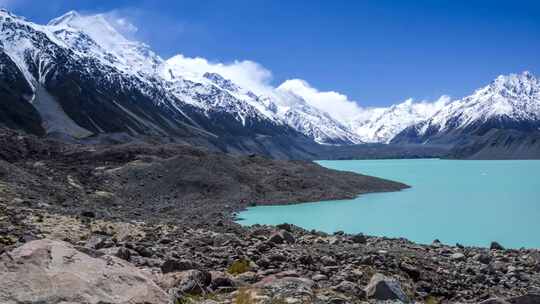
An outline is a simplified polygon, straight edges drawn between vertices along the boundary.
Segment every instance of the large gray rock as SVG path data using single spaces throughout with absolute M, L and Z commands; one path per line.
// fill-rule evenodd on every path
M 285 230 L 281 230 L 273 233 L 272 233 L 268 239 L 268 242 L 276 244 L 281 244 L 286 243 L 291 244 L 295 243 L 295 239 L 293 235 L 289 232 Z
M 533 293 L 529 293 L 524 295 L 511 298 L 507 300 L 509 303 L 514 304 L 536 304 L 540 303 L 540 294 Z
M 150 304 L 167 303 L 169 298 L 166 293 L 155 284 L 150 275 L 138 269 L 126 261 L 113 256 L 97 253 L 94 257 L 79 251 L 66 242 L 46 240 L 33 241 L 2 255 L 0 259 L 0 303 L 6 304 L 33 303 L 63 303 L 98 303 L 123 304 L 146 303 Z
M 379 273 L 372 276 L 370 282 L 365 289 L 366 295 L 367 297 L 380 301 L 392 300 L 393 301 L 400 301 L 404 303 L 409 303 L 410 301 L 408 297 L 401 288 L 400 282 L 392 278 L 388 278 L 383 275 Z
M 495 298 L 491 298 L 486 300 L 485 300 L 479 303 L 480 304 L 508 304 L 510 303 L 504 300 L 505 299 Z
M 161 269 L 163 273 L 176 272 L 189 270 L 196 269 L 200 268 L 200 266 L 192 261 L 183 259 L 184 260 L 170 259 L 168 260 L 167 260 L 161 265 Z
M 185 271 L 168 273 L 163 276 L 160 281 L 159 284 L 161 287 L 169 292 L 169 294 L 174 294 L 178 298 L 185 294 L 197 295 L 206 292 L 207 287 L 211 284 L 212 278 L 210 273 L 202 270 L 197 270 L 193 269 Z

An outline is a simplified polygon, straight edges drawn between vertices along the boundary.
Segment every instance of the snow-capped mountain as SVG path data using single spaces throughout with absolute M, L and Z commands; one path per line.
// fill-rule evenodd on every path
M 428 103 L 424 102 L 416 103 L 409 99 L 402 103 L 385 108 L 375 108 L 367 109 L 361 116 L 354 119 L 349 123 L 351 130 L 359 136 L 362 141 L 373 143 L 387 143 L 391 141 L 393 137 L 407 127 L 415 124 L 427 119 L 448 103 L 449 98 L 443 96 L 439 101 L 432 103 Z
M 469 136 L 481 136 L 493 129 L 511 129 L 521 131 L 538 131 L 540 127 L 540 81 L 528 71 L 520 74 L 501 75 L 488 85 L 478 90 L 471 95 L 459 100 L 454 101 L 445 106 L 431 117 L 424 121 L 405 129 L 391 141 L 395 143 L 407 142 L 426 143 L 454 143 L 459 140 L 463 140 Z
M 297 142 L 339 145 L 370 142 L 395 143 L 451 142 L 465 133 L 480 134 L 494 128 L 518 128 L 522 130 L 537 130 L 540 112 L 538 81 L 532 74 L 501 76 L 488 86 L 463 99 L 451 102 L 445 99 L 434 103 L 415 103 L 410 100 L 387 108 L 362 109 L 360 114 L 353 119 L 329 115 L 319 103 L 327 100 L 310 100 L 311 89 L 301 81 L 289 81 L 276 88 L 244 87 L 212 70 L 202 70 L 189 65 L 181 54 L 164 61 L 143 43 L 127 39 L 112 25 L 104 14 L 84 16 L 72 11 L 52 20 L 46 25 L 39 25 L 3 10 L 0 13 L 0 82 L 0 124 L 41 135 L 58 133 L 78 137 L 117 132 L 139 135 L 191 138 L 205 137 L 205 141 L 215 142 L 221 139 L 227 143 L 215 143 L 220 149 L 238 151 L 255 149 L 270 154 L 269 144 L 284 150 L 306 151 L 303 147 L 295 146 Z M 328 92 L 320 95 L 335 97 L 338 93 Z
M 83 56 L 91 56 L 99 60 L 106 65 L 111 65 L 125 73 L 136 74 L 140 72 L 147 74 L 153 74 L 162 63 L 164 61 L 152 51 L 148 46 L 141 42 L 128 40 L 122 35 L 110 24 L 105 15 L 101 14 L 86 16 L 81 15 L 73 10 L 63 15 L 50 21 L 46 27 L 56 38 L 66 44 L 71 49 Z
M 355 134 L 350 131 L 347 126 L 343 125 L 326 113 L 310 105 L 302 98 L 286 87 L 282 86 L 277 88 L 276 94 L 279 104 L 276 111 L 285 122 L 300 132 L 314 139 L 316 142 L 326 144 L 358 144 L 363 141 Z
M 307 136 L 320 143 L 332 143 L 347 144 L 360 142 L 348 130 L 329 116 L 293 95 L 273 90 L 264 95 L 257 95 L 248 88 L 243 88 L 218 74 L 208 71 L 200 71 L 183 65 L 177 56 L 165 61 L 159 57 L 145 44 L 127 39 L 112 26 L 105 14 L 84 16 L 72 11 L 52 20 L 46 25 L 38 25 L 3 10 L 0 14 L 2 51 L 22 73 L 33 92 L 30 102 L 36 109 L 42 121 L 43 132 L 48 133 L 60 132 L 79 137 L 104 132 L 127 132 L 133 134 L 150 134 L 173 135 L 186 127 L 218 136 L 223 134 L 244 136 L 271 135 L 292 135 L 295 131 Z M 81 92 L 65 91 L 66 84 L 81 88 Z M 293 101 L 299 101 L 299 105 L 291 106 Z
M 36 133 L 61 133 L 79 137 L 102 133 L 124 132 L 134 135 L 189 136 L 204 134 L 211 137 L 234 136 L 257 138 L 263 136 L 297 137 L 302 135 L 272 115 L 271 106 L 266 107 L 265 102 L 253 94 L 236 87 L 218 75 L 207 74 L 194 81 L 180 75 L 163 77 L 163 71 L 174 72 L 169 62 L 163 60 L 142 43 L 128 40 L 111 26 L 104 15 L 82 16 L 72 11 L 41 26 L 5 11 L 0 11 L 0 48 L 2 71 L 10 71 L 12 75 L 2 74 L 3 85 L 10 87 L 16 82 L 28 86 L 14 93 L 13 102 L 3 110 L 1 123 Z M 32 113 L 32 124 L 28 125 L 28 112 Z

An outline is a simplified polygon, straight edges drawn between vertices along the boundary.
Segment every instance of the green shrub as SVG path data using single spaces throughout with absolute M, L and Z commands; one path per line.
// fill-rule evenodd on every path
M 241 274 L 246 272 L 250 270 L 250 265 L 249 261 L 244 259 L 239 259 L 241 260 L 237 260 L 234 262 L 232 264 L 228 269 L 227 272 L 234 275 Z

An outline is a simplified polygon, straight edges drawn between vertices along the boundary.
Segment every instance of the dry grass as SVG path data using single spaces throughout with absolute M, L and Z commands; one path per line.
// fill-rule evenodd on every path
M 242 259 L 241 259 L 234 262 L 233 263 L 228 269 L 227 272 L 231 274 L 236 275 L 244 273 L 250 270 L 250 268 L 249 261 Z

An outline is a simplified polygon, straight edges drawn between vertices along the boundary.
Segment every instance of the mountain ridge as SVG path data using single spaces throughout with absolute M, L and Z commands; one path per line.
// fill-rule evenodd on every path
M 73 11 L 52 20 L 46 25 L 38 25 L 2 9 L 0 13 L 0 87 L 6 103 L 0 107 L 0 124 L 39 135 L 56 134 L 78 138 L 108 134 L 124 133 L 133 136 L 151 136 L 167 138 L 182 138 L 202 142 L 227 152 L 255 152 L 276 157 L 289 154 L 288 150 L 294 150 L 291 157 L 314 157 L 321 148 L 316 145 L 361 145 L 365 143 L 439 145 L 450 148 L 459 145 L 480 146 L 472 142 L 493 129 L 516 130 L 523 134 L 536 133 L 540 127 L 540 83 L 530 72 L 499 76 L 487 86 L 462 99 L 452 101 L 446 95 L 432 103 L 407 101 L 384 108 L 363 108 L 361 114 L 350 119 L 335 117 L 312 103 L 310 97 L 299 91 L 308 89 L 309 84 L 300 80 L 291 80 L 277 87 L 259 88 L 244 87 L 212 70 L 198 70 L 186 64 L 181 54 L 165 60 L 154 53 L 148 45 L 126 38 L 111 25 L 103 14 L 85 16 Z

